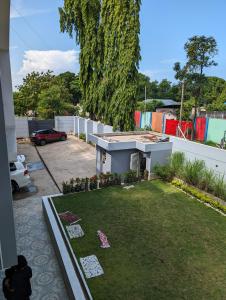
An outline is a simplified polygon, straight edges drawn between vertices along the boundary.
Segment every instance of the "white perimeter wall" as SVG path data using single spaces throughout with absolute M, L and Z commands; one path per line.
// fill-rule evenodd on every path
M 16 130 L 16 137 L 19 138 L 28 138 L 29 136 L 28 121 L 27 117 L 21 117 L 19 118 L 15 118 Z
M 204 161 L 207 167 L 214 170 L 216 174 L 223 175 L 226 182 L 226 150 L 219 149 L 214 147 L 201 144 L 194 142 L 171 136 L 169 141 L 173 142 L 173 152 L 180 151 L 178 152 L 183 152 L 185 155 L 186 159 L 191 160 L 195 160 L 195 159 Z
M 55 129 L 59 131 L 63 131 L 67 133 L 74 133 L 74 116 L 56 116 L 55 119 Z

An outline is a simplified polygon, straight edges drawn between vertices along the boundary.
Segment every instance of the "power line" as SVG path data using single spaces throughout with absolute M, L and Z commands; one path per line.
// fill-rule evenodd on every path
M 48 42 L 47 44 L 46 42 L 36 29 L 31 24 L 20 12 L 12 3 L 11 5 L 18 14 L 23 20 L 29 28 L 40 40 L 47 48 L 51 48 L 49 44 L 48 46 Z
M 11 28 L 13 32 L 15 32 L 18 37 L 27 48 L 30 49 L 34 47 L 28 44 L 30 43 L 26 43 L 28 42 L 23 38 L 22 37 L 11 24 Z

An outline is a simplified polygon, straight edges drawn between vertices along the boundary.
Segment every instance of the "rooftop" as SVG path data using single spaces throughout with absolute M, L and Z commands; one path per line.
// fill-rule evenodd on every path
M 144 152 L 164 150 L 168 149 L 172 147 L 172 143 L 170 142 L 168 137 L 159 133 L 150 131 L 142 131 L 138 132 L 127 132 L 100 134 L 89 134 L 89 140 L 99 146 L 109 151 L 121 150 L 130 149 L 138 149 Z
M 161 103 L 163 104 L 162 107 L 167 106 L 167 107 L 170 106 L 180 106 L 180 102 L 177 102 L 171 99 L 146 99 L 148 100 L 143 100 L 146 101 L 148 103 L 155 101 L 163 102 Z
M 160 142 L 164 139 L 162 135 L 162 134 L 154 132 L 144 131 L 140 132 L 130 132 L 118 133 L 99 135 L 97 133 L 97 136 L 109 142 L 114 142 L 112 143 L 121 142 L 125 142 L 138 141 L 142 143 L 156 143 Z

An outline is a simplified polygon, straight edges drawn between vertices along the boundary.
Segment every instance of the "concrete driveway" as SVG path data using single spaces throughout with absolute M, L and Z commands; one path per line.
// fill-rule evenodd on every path
M 60 188 L 62 188 L 62 181 L 68 181 L 72 178 L 80 177 L 81 178 L 90 177 L 96 174 L 96 151 L 94 147 L 79 139 L 73 136 L 68 136 L 68 139 L 66 141 L 62 142 L 51 143 L 44 146 L 37 147 L 40 154 L 46 165 Z

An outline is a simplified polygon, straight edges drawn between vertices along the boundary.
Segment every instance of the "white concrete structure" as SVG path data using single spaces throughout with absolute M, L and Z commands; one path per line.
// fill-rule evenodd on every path
M 96 170 L 97 174 L 110 172 L 111 173 L 116 173 L 121 174 L 131 170 L 137 171 L 138 173 L 142 173 L 146 169 L 150 173 L 152 172 L 154 167 L 157 163 L 161 164 L 165 164 L 168 160 L 172 152 L 172 143 L 160 134 L 152 132 L 127 132 L 117 133 L 95 134 L 90 134 L 89 139 L 96 144 Z
M 85 127 L 86 141 L 88 144 L 89 140 L 89 134 L 92 134 L 93 132 L 93 121 L 89 119 L 86 119 L 85 122 Z
M 74 116 L 55 116 L 55 129 L 59 131 L 63 131 L 67 133 L 73 133 L 74 131 Z
M 81 117 L 78 117 L 78 138 L 80 134 L 85 134 L 85 119 Z
M 17 149 L 16 145 L 15 122 L 14 113 L 12 93 L 12 85 L 10 64 L 9 51 L 9 14 L 10 0 L 1 0 L 0 3 L 0 74 L 2 89 L 3 105 L 5 118 L 5 122 L 7 142 L 9 160 L 11 161 L 16 160 Z
M 28 138 L 29 136 L 28 121 L 27 117 L 20 117 L 15 119 L 16 131 L 16 138 Z
M 9 170 L 9 161 L 16 160 L 16 156 L 17 152 L 16 143 L 15 125 L 13 105 L 12 94 L 12 87 L 10 66 L 9 53 L 9 31 L 10 9 L 10 0 L 1 0 L 0 3 L 0 167 L 0 180 L 1 184 L 0 193 L 0 269 L 4 269 L 16 264 L 16 245 L 14 221 L 12 203 L 11 184 Z

